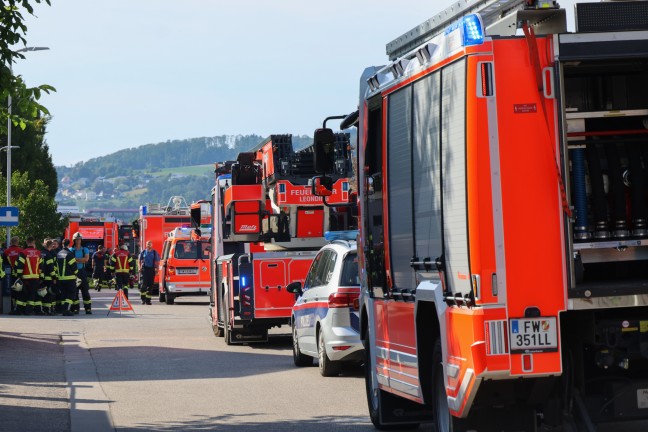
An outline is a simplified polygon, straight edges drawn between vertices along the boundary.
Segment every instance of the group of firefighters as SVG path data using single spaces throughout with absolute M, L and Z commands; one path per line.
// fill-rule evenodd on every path
M 37 249 L 34 237 L 26 238 L 24 249 L 19 246 L 20 239 L 15 236 L 11 238 L 10 244 L 0 256 L 0 278 L 6 278 L 4 262 L 10 270 L 9 279 L 11 290 L 11 315 L 56 315 L 61 312 L 65 317 L 80 313 L 81 300 L 86 314 L 92 314 L 92 306 L 86 264 L 91 261 L 93 277 L 97 291 L 109 287 L 109 282 L 114 276 L 116 289 L 122 290 L 127 299 L 129 287 L 133 287 L 137 267 L 134 258 L 128 250 L 128 246 L 124 244 L 112 253 L 104 253 L 103 246 L 99 246 L 90 260 L 88 248 L 82 245 L 82 236 L 78 232 L 73 235 L 72 246 L 69 239 L 64 239 L 60 246 L 57 239 L 45 239 L 41 250 Z M 140 254 L 139 264 L 144 274 L 141 286 L 141 296 L 142 304 L 151 304 L 154 272 L 143 271 L 159 262 L 159 257 L 148 243 L 147 249 Z

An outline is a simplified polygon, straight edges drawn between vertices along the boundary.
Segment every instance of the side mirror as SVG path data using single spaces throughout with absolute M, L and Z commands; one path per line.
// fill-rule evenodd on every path
M 316 172 L 323 174 L 334 171 L 334 154 L 336 137 L 332 130 L 327 128 L 323 128 L 321 129 L 317 129 L 314 133 L 314 167 Z
M 286 286 L 286 291 L 300 296 L 303 293 L 302 288 L 302 284 L 300 281 L 296 281 L 291 283 Z
M 312 194 L 316 196 L 325 197 L 331 196 L 333 193 L 333 178 L 326 176 L 318 176 L 311 179 Z

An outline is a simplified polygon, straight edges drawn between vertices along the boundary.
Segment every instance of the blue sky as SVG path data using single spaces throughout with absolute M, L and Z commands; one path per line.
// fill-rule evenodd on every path
M 169 140 L 226 134 L 312 133 L 326 116 L 347 113 L 356 108 L 358 97 L 357 83 L 364 67 L 384 63 L 386 43 L 453 3 L 449 0 L 336 0 L 318 1 L 296 0 L 52 0 L 52 7 L 36 5 L 35 17 L 28 18 L 28 46 L 48 46 L 51 50 L 30 53 L 13 68 L 31 85 L 52 84 L 58 92 L 43 99 L 53 116 L 46 137 L 55 165 L 68 165 L 126 148 Z M 573 5 L 572 0 L 560 2 L 565 6 Z

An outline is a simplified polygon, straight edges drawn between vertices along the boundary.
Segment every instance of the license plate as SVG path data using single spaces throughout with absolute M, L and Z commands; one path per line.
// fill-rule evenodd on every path
M 177 269 L 177 274 L 197 274 L 197 270 L 193 269 Z
M 556 317 L 541 317 L 537 318 L 531 318 L 511 319 L 509 329 L 511 353 L 530 353 L 556 351 L 558 346 L 557 337 L 557 324 Z
M 637 392 L 637 405 L 639 409 L 644 409 L 648 408 L 648 389 L 638 389 Z

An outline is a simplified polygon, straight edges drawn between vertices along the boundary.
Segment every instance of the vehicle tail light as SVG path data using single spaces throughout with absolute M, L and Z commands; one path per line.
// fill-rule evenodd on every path
M 343 351 L 348 349 L 352 347 L 350 346 L 334 346 L 333 349 L 335 351 Z
M 250 287 L 245 287 L 247 288 L 243 288 L 242 293 L 240 297 L 241 303 L 242 301 L 243 306 L 248 307 L 252 306 L 251 305 L 251 296 L 249 295 Z
M 328 303 L 329 308 L 337 308 L 352 307 L 354 300 L 358 297 L 356 293 L 356 295 L 344 293 L 333 293 L 329 296 Z

